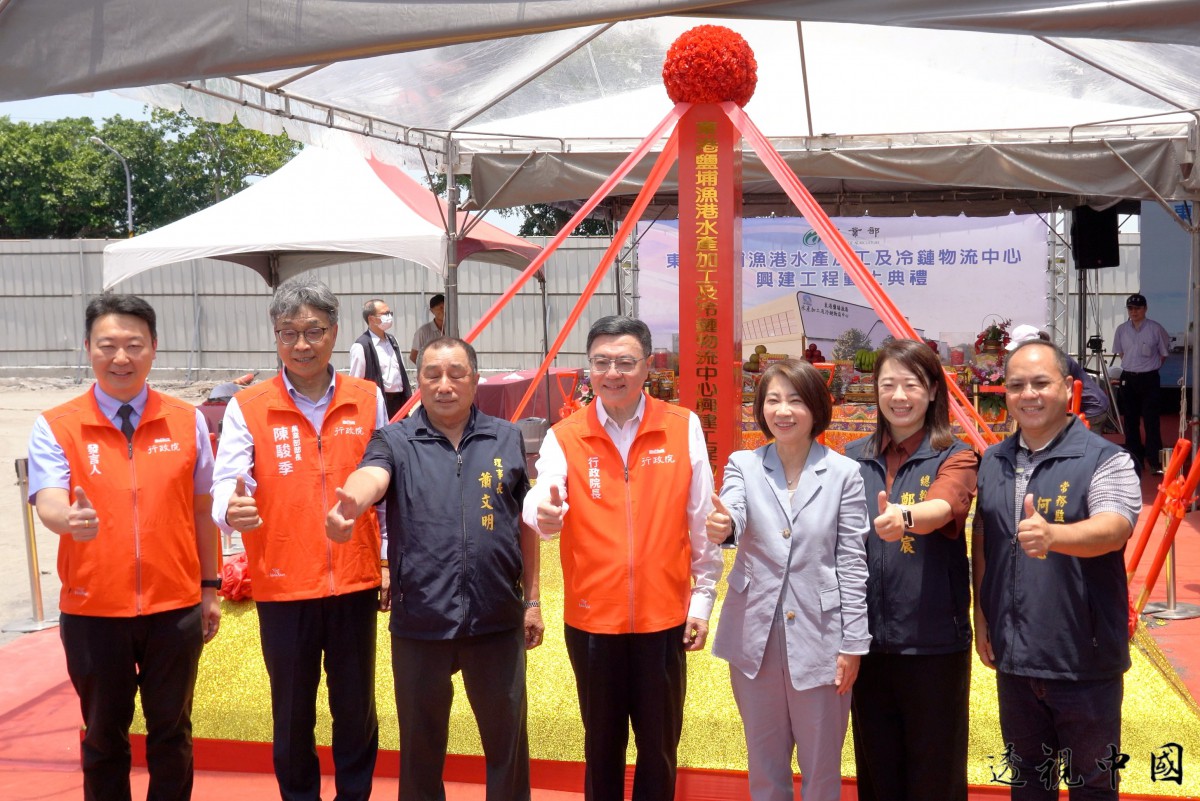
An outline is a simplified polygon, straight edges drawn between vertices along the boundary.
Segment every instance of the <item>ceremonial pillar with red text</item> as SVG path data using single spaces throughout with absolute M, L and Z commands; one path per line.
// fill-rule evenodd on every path
M 695 104 L 685 114 L 679 124 L 679 340 L 680 354 L 678 383 L 680 404 L 698 414 L 718 487 L 730 453 L 741 448 L 742 349 L 741 344 L 741 137 L 718 104 Z

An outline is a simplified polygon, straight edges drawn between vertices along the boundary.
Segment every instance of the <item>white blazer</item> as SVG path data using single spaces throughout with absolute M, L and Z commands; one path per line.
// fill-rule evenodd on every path
M 726 466 L 720 495 L 732 518 L 738 547 L 736 561 L 727 578 L 728 588 L 718 623 L 712 652 L 751 678 L 757 676 L 776 609 L 780 607 L 792 685 L 798 691 L 835 682 L 837 654 L 866 654 L 871 640 L 867 624 L 865 538 L 869 531 L 864 485 L 856 462 L 814 441 L 790 506 L 783 466 L 773 443 L 751 451 L 734 452 Z

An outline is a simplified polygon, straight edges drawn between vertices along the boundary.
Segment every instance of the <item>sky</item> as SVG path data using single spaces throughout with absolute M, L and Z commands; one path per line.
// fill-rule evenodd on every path
M 149 119 L 149 114 L 142 102 L 124 98 L 110 92 L 100 92 L 90 95 L 61 95 L 30 100 L 0 103 L 0 116 L 8 116 L 14 121 L 34 124 L 62 118 L 88 116 L 98 125 L 105 119 L 117 115 L 134 119 Z

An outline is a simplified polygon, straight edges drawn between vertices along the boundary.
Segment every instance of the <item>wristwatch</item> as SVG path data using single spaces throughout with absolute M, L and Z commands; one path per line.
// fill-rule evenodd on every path
M 525 609 L 536 608 L 540 608 L 540 600 L 526 600 L 522 603 Z
M 222 586 L 222 581 L 220 578 L 206 579 L 202 578 L 200 583 L 201 589 L 206 589 L 210 588 L 219 590 Z
M 912 529 L 914 524 L 912 512 L 910 508 L 901 506 L 901 510 L 903 525 L 906 530 Z

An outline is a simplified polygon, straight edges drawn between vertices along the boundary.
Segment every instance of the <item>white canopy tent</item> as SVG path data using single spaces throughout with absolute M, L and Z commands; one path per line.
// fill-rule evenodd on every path
M 220 0 L 200 6 L 180 0 L 0 0 L 0 100 L 73 91 L 140 87 L 133 96 L 220 122 L 237 116 L 246 126 L 333 148 L 347 148 L 407 167 L 431 157 L 448 173 L 471 172 L 474 203 L 489 207 L 585 198 L 669 106 L 659 76 L 665 49 L 679 32 L 703 21 L 725 23 L 745 35 L 760 60 L 760 87 L 746 110 L 831 214 L 1004 213 L 1139 199 L 1162 203 L 1200 198 L 1200 176 L 1192 170 L 1200 144 L 1196 110 L 1200 107 L 1200 4 L 1190 0 L 871 0 L 606 0 L 347 4 L 338 0 L 272 3 Z M 750 153 L 746 157 L 747 214 L 787 208 Z M 633 173 L 616 193 L 635 192 L 643 173 Z
M 948 213 L 994 214 L 1124 198 L 1158 201 L 1191 197 L 1200 192 L 1200 177 L 1191 174 L 1196 152 L 1195 114 L 1200 94 L 1189 76 L 1200 73 L 1200 49 L 1194 46 L 832 23 L 719 19 L 745 36 L 759 59 L 759 87 L 746 110 L 832 214 Z M 348 148 L 413 168 L 431 157 L 444 169 L 473 174 L 473 203 L 504 207 L 534 202 L 570 202 L 587 196 L 671 105 L 659 78 L 665 50 L 680 32 L 711 19 L 668 17 L 570 29 L 232 77 L 179 81 L 122 93 L 220 122 L 236 117 L 249 126 L 331 148 Z M 778 213 L 788 206 L 753 154 L 746 154 L 745 183 L 749 213 Z M 616 188 L 616 195 L 632 195 L 642 183 L 645 167 Z M 668 204 L 673 182 L 667 181 L 663 203 Z
M 227 199 L 165 227 L 106 246 L 104 253 L 104 289 L 153 267 L 199 258 L 214 258 L 251 266 L 272 286 L 300 272 L 325 265 L 389 256 L 414 261 L 445 277 L 449 251 L 443 211 L 434 195 L 399 169 L 360 157 L 307 148 L 276 172 Z M 541 248 L 482 221 L 456 242 L 458 260 L 473 259 L 522 269 Z
M 348 3 L 338 0 L 263 3 L 256 0 L 215 0 L 199 5 L 189 0 L 0 0 L 0 100 L 286 70 L 379 56 L 634 19 L 689 14 L 737 18 L 817 22 L 847 22 L 894 27 L 970 31 L 1192 45 L 1200 40 L 1200 8 L 1191 0 L 857 0 L 583 0 L 514 0 L 480 3 L 469 0 L 441 0 L 435 3 Z
M 334 0 L 264 4 L 227 0 L 197 6 L 180 0 L 0 0 L 0 100 L 72 91 L 142 87 L 135 96 L 221 122 L 237 116 L 245 125 L 327 147 L 350 147 L 398 165 L 416 166 L 418 152 L 432 153 L 455 172 L 473 172 L 475 201 L 500 206 L 583 198 L 668 108 L 659 73 L 666 47 L 680 32 L 700 22 L 726 23 L 746 35 L 760 62 L 760 86 L 747 111 L 832 213 L 995 213 L 1106 198 L 1181 199 L 1200 192 L 1190 170 L 1197 147 L 1193 110 L 1199 107 L 1200 5 L 1189 0 L 938 0 L 774 0 L 577 0 L 573 2 L 469 2 L 348 4 Z M 786 205 L 748 155 L 747 188 L 751 211 L 760 195 L 764 213 Z M 636 173 L 616 191 L 631 194 L 642 177 Z M 686 13 L 720 15 L 728 19 L 684 19 Z

